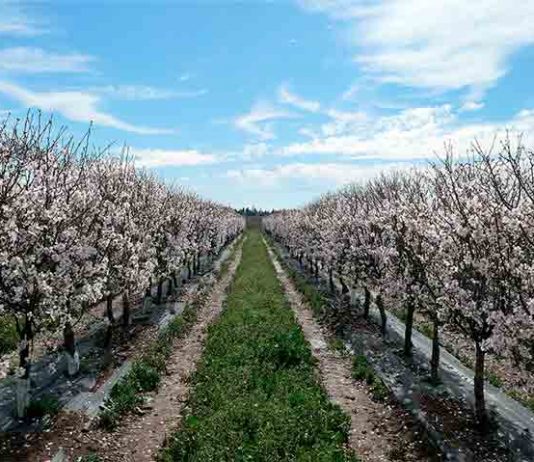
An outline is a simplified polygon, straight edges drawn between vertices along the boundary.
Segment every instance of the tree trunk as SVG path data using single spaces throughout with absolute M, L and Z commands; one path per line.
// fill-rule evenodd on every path
M 173 295 L 174 291 L 174 278 L 171 276 L 168 280 L 167 296 L 170 297 Z
M 147 297 L 151 298 L 152 296 L 152 280 L 150 277 L 149 282 L 149 283 L 145 291 L 145 297 Z
M 335 292 L 335 288 L 333 278 L 333 270 L 331 269 L 330 268 L 328 272 L 329 278 L 329 282 L 330 290 L 333 294 Z
M 379 309 L 381 320 L 381 331 L 382 335 L 386 335 L 386 325 L 387 321 L 386 312 L 384 307 L 383 300 L 381 294 L 376 295 L 376 304 L 378 309 Z
M 15 392 L 17 417 L 21 419 L 25 417 L 30 401 L 30 390 L 31 384 L 29 378 L 19 377 L 16 380 L 16 388 Z
M 474 383 L 475 405 L 476 418 L 481 429 L 485 429 L 487 424 L 487 417 L 485 405 L 484 386 L 484 369 L 485 353 L 479 341 L 475 342 L 476 350 L 475 373 Z
M 29 380 L 31 363 L 30 358 L 30 345 L 32 338 L 32 332 L 31 323 L 27 318 L 26 320 L 19 349 L 19 365 L 23 372 L 22 378 Z
M 111 354 L 110 350 L 112 342 L 114 325 L 115 323 L 112 306 L 113 298 L 113 294 L 108 294 L 106 301 L 106 314 L 108 322 L 108 326 L 106 334 L 105 343 L 106 353 L 109 357 Z
M 342 287 L 341 294 L 344 295 L 348 294 L 350 291 L 348 287 L 345 283 L 342 277 L 340 277 L 339 280 Z
M 318 280 L 319 278 L 319 263 L 317 260 L 315 263 L 315 279 Z
M 367 318 L 368 320 L 371 301 L 371 294 L 368 288 L 364 286 L 364 298 L 363 315 L 366 320 Z
M 187 264 L 188 275 L 188 279 L 191 279 L 192 275 L 192 272 L 191 263 L 189 260 Z
M 159 279 L 157 288 L 156 303 L 158 305 L 162 303 L 163 295 L 163 279 Z
M 178 287 L 179 285 L 177 276 L 176 271 L 173 271 L 171 275 L 173 282 L 175 290 L 179 288 Z
M 64 341 L 65 357 L 67 364 L 67 372 L 68 376 L 72 376 L 76 375 L 79 371 L 80 362 L 76 344 L 75 336 L 74 331 L 70 322 L 66 322 L 63 332 Z
M 113 313 L 113 295 L 109 294 L 106 299 L 106 314 L 107 318 L 110 323 L 110 324 L 114 324 L 115 321 Z
M 430 363 L 431 365 L 431 381 L 435 386 L 440 382 L 439 375 L 440 352 L 439 339 L 439 321 L 437 315 L 434 315 L 433 324 L 432 347 L 432 354 Z
M 20 419 L 24 417 L 30 401 L 30 372 L 31 368 L 30 353 L 30 347 L 33 333 L 32 332 L 31 324 L 28 318 L 26 319 L 19 348 L 19 365 L 23 372 L 21 376 L 17 378 L 16 389 L 16 399 L 17 415 Z
M 410 296 L 407 306 L 407 313 L 405 327 L 405 334 L 403 354 L 406 356 L 412 356 L 412 348 L 413 346 L 412 341 L 413 321 L 415 309 L 415 305 L 414 300 Z
M 131 313 L 131 307 L 130 302 L 129 295 L 128 291 L 125 291 L 122 296 L 123 308 L 123 312 L 122 323 L 124 328 L 126 328 L 130 325 Z

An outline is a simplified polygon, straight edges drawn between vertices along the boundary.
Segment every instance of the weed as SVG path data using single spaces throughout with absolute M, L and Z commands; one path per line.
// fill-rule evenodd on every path
M 388 398 L 389 394 L 389 390 L 383 382 L 376 374 L 370 386 L 370 389 L 372 396 L 375 401 L 384 401 Z
M 512 390 L 509 394 L 512 398 L 520 402 L 525 406 L 531 410 L 533 413 L 534 411 L 534 396 Z
M 372 383 L 375 375 L 374 371 L 364 355 L 358 355 L 354 357 L 353 362 L 352 375 L 354 379 L 360 381 L 364 381 L 370 384 Z
M 500 388 L 503 386 L 503 382 L 501 378 L 496 375 L 495 373 L 488 371 L 486 377 L 489 382 L 494 386 L 498 388 Z
M 18 336 L 15 323 L 13 319 L 7 316 L 0 316 L 0 355 L 8 353 L 16 349 L 18 344 Z
M 137 361 L 133 364 L 131 373 L 133 377 L 133 380 L 137 383 L 139 391 L 151 391 L 156 389 L 159 385 L 161 378 L 160 372 L 154 365 L 154 364 L 146 360 Z
M 353 360 L 353 364 L 352 375 L 355 380 L 364 381 L 370 386 L 369 389 L 373 398 L 377 401 L 384 401 L 389 395 L 389 391 L 381 379 L 376 374 L 364 355 L 356 355 Z
M 60 403 L 56 397 L 50 395 L 46 395 L 34 400 L 31 400 L 28 406 L 26 415 L 30 418 L 38 418 L 49 415 L 50 416 L 56 415 L 59 411 L 60 407 Z
M 330 349 L 334 351 L 338 351 L 342 356 L 345 356 L 349 354 L 349 352 L 346 347 L 344 341 L 339 338 L 334 336 L 330 336 L 328 339 L 328 345 Z
M 421 333 L 423 334 L 430 339 L 434 338 L 433 337 L 433 327 L 431 323 L 427 322 L 422 322 L 417 326 Z
M 102 459 L 98 455 L 94 453 L 89 453 L 91 454 L 84 455 L 77 459 L 77 462 L 102 462 Z

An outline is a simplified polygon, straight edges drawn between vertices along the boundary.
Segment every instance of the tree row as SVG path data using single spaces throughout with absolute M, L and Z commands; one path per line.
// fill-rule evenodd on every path
M 381 326 L 385 334 L 387 303 L 403 306 L 407 312 L 404 352 L 410 356 L 412 348 L 411 337 L 415 312 L 419 312 L 433 324 L 432 379 L 437 382 L 439 369 L 439 333 L 443 326 L 474 342 L 476 415 L 481 425 L 486 423 L 484 388 L 485 356 L 490 353 L 508 358 L 518 366 L 534 370 L 534 154 L 520 142 L 504 138 L 486 150 L 476 143 L 467 155 L 457 159 L 449 145 L 443 159 L 428 166 L 381 175 L 360 186 L 352 185 L 334 194 L 328 194 L 302 209 L 280 212 L 264 219 L 265 228 L 287 247 L 290 252 L 317 275 L 322 272 L 329 275 L 332 286 L 334 276 L 338 277 L 345 293 L 353 288 L 361 290 L 364 316 L 368 316 L 373 301 L 380 312 Z
M 7 316 L 14 320 L 20 339 L 20 375 L 29 388 L 31 346 L 36 334 L 64 329 L 65 348 L 69 355 L 69 373 L 77 373 L 79 360 L 72 328 L 93 305 L 106 299 L 108 319 L 113 323 L 112 301 L 122 295 L 124 324 L 130 323 L 130 302 L 134 296 L 157 285 L 157 301 L 161 301 L 164 280 L 172 287 L 179 283 L 180 273 L 185 266 L 192 273 L 198 268 L 201 256 L 213 256 L 242 230 L 245 221 L 231 209 L 199 198 L 194 194 L 169 186 L 147 172 L 137 170 L 127 156 L 116 157 L 90 148 L 86 137 L 79 143 L 67 137 L 63 131 L 54 131 L 51 123 L 30 117 L 15 124 L 6 121 L 0 128 L 0 316 Z

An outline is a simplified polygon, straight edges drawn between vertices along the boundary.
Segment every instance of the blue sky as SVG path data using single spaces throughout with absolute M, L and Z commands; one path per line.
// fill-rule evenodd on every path
M 236 206 L 251 205 L 267 208 L 297 206 L 350 181 L 363 181 L 383 170 L 403 168 L 434 158 L 450 140 L 460 154 L 466 151 L 474 138 L 489 146 L 494 136 L 507 128 L 529 135 L 534 127 L 534 93 L 531 82 L 534 69 L 534 2 L 491 0 L 468 2 L 457 0 L 341 0 L 249 1 L 205 0 L 142 2 L 138 0 L 27 2 L 0 0 L 0 113 L 21 116 L 31 107 L 53 114 L 58 124 L 66 124 L 74 134 L 81 135 L 93 121 L 93 144 L 128 145 L 139 166 L 152 169 L 169 181 L 181 184 L 207 197 Z

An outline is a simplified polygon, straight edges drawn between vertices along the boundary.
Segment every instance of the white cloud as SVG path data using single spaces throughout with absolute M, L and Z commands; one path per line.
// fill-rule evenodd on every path
M 48 31 L 26 15 L 22 13 L 18 2 L 4 2 L 0 2 L 0 35 L 5 35 L 21 37 L 30 37 L 40 35 L 45 33 Z
M 483 102 L 471 101 L 467 101 L 461 106 L 460 111 L 465 112 L 476 111 L 481 109 L 485 106 Z
M 359 84 L 352 84 L 342 95 L 342 100 L 346 101 L 350 101 L 354 99 L 360 91 L 361 89 L 361 85 Z
M 275 135 L 272 126 L 269 122 L 282 119 L 292 118 L 294 115 L 286 111 L 276 108 L 269 104 L 261 101 L 252 107 L 251 111 L 234 119 L 234 126 L 239 129 L 257 137 L 260 140 L 264 141 L 274 139 Z
M 356 52 L 356 60 L 379 81 L 393 82 L 410 86 L 441 89 L 458 89 L 467 87 L 483 89 L 491 86 L 506 73 L 509 59 L 520 48 L 534 43 L 534 2 L 522 0 L 484 0 L 472 2 L 460 0 L 383 0 L 371 6 L 359 0 L 300 0 L 301 4 L 312 11 L 325 13 L 334 19 L 346 21 L 351 27 L 351 36 Z
M 98 109 L 100 98 L 94 94 L 78 91 L 60 91 L 38 92 L 31 91 L 17 85 L 4 81 L 0 81 L 0 92 L 5 94 L 18 101 L 27 107 L 37 108 L 44 111 L 51 112 L 56 112 L 70 120 L 80 122 L 92 122 L 95 124 L 110 127 L 129 132 L 141 134 L 156 134 L 171 133 L 171 130 L 145 127 L 131 124 L 126 122 Z
M 23 47 L 13 47 L 0 50 L 0 70 L 13 72 L 34 73 L 57 72 L 83 72 L 88 70 L 88 64 L 94 59 L 86 55 L 74 53 L 70 54 L 65 54 L 51 53 L 39 48 Z
M 406 163 L 381 163 L 370 165 L 360 165 L 356 163 L 291 163 L 270 168 L 260 168 L 236 169 L 227 171 L 226 176 L 241 183 L 267 189 L 279 186 L 285 182 L 291 184 L 295 181 L 311 183 L 327 183 L 335 187 L 354 182 L 362 182 L 374 177 L 380 172 L 385 171 L 410 168 Z
M 45 30 L 28 23 L 21 22 L 14 20 L 4 20 L 0 19 L 0 35 L 6 35 L 21 36 L 28 37 L 42 34 L 46 32 Z
M 322 125 L 321 130 L 323 135 L 329 136 L 342 134 L 353 130 L 368 121 L 368 116 L 363 112 L 353 112 L 341 111 L 333 109 L 329 109 L 326 113 L 332 120 L 329 122 Z
M 202 96 L 206 94 L 208 90 L 204 89 L 187 91 L 181 91 L 169 89 L 165 89 L 144 85 L 106 85 L 108 86 L 94 87 L 89 90 L 95 93 L 108 95 L 116 98 L 128 100 L 155 100 L 177 98 L 192 98 Z
M 278 98 L 281 103 L 290 105 L 295 107 L 304 111 L 313 112 L 318 112 L 320 109 L 320 103 L 316 101 L 307 100 L 293 93 L 284 85 L 281 85 L 278 90 Z
M 253 143 L 247 144 L 243 147 L 242 156 L 246 159 L 250 159 L 262 157 L 266 155 L 270 151 L 270 146 L 266 143 L 262 142 Z
M 132 148 L 128 151 L 138 166 L 152 168 L 152 167 L 175 166 L 195 166 L 213 164 L 219 162 L 217 156 L 200 152 L 196 150 L 169 150 L 161 149 L 139 148 Z
M 406 109 L 395 115 L 370 119 L 359 124 L 350 125 L 346 131 L 339 133 L 323 130 L 323 135 L 317 135 L 309 141 L 290 144 L 279 149 L 276 154 L 290 156 L 294 155 L 325 154 L 343 155 L 356 158 L 407 159 L 417 159 L 432 158 L 443 153 L 444 143 L 451 140 L 459 153 L 466 153 L 475 138 L 488 146 L 496 134 L 506 127 L 515 132 L 527 133 L 534 131 L 534 110 L 523 110 L 510 120 L 499 123 L 490 123 L 460 124 L 457 115 L 450 105 Z

